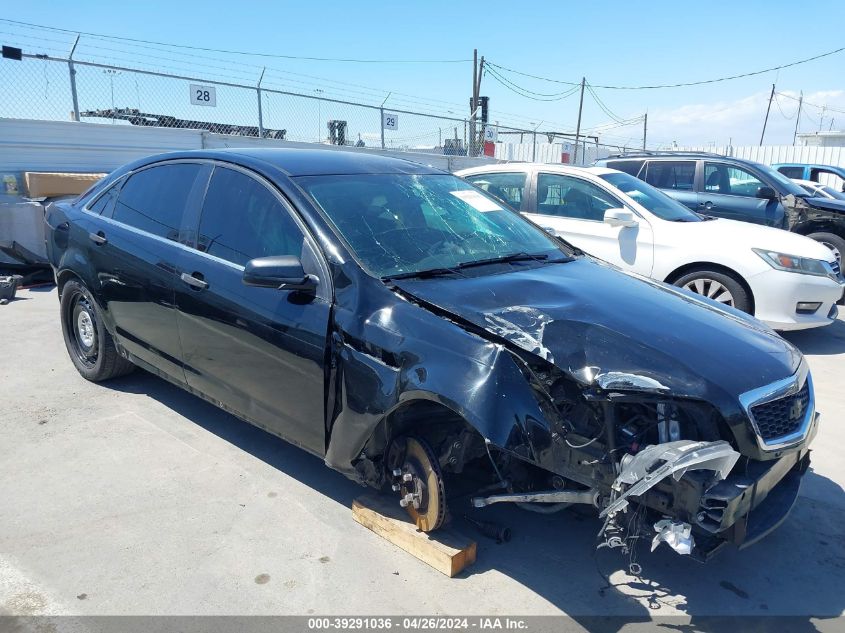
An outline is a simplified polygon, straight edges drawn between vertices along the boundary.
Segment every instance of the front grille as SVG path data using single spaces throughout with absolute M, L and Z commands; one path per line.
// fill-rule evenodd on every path
M 840 261 L 835 261 L 831 262 L 831 266 L 836 276 L 837 277 L 841 279 L 842 277 Z
M 754 418 L 759 433 L 762 439 L 767 442 L 780 438 L 795 432 L 802 426 L 810 398 L 809 381 L 805 381 L 804 386 L 796 393 L 751 407 L 751 413 Z

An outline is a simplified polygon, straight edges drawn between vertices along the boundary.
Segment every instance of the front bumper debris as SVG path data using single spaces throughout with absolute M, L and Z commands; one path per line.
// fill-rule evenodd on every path
M 628 507 L 628 497 L 632 496 L 639 497 L 671 475 L 675 480 L 679 480 L 687 471 L 694 470 L 714 471 L 714 481 L 724 480 L 728 475 L 741 455 L 725 441 L 703 442 L 681 440 L 647 447 L 635 455 L 626 455 L 621 462 L 621 471 L 613 485 L 613 490 L 618 493 L 602 511 L 600 517 L 612 516 Z

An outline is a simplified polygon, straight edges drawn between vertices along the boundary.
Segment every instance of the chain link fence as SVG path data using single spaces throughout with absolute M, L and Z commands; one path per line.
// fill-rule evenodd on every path
M 390 106 L 389 97 L 380 105 L 330 98 L 319 88 L 297 92 L 274 85 L 272 74 L 256 76 L 254 82 L 208 78 L 214 73 L 168 73 L 44 54 L 22 53 L 20 59 L 0 59 L 0 83 L 5 87 L 0 99 L 0 117 L 42 120 L 72 120 L 114 125 L 127 125 L 206 130 L 222 134 L 375 149 L 456 156 L 487 156 L 507 160 L 554 162 L 573 162 L 574 152 L 565 145 L 573 141 L 571 133 L 514 127 L 462 117 Z M 577 163 L 585 164 L 588 152 L 582 149 Z M 578 148 L 589 146 L 582 141 Z

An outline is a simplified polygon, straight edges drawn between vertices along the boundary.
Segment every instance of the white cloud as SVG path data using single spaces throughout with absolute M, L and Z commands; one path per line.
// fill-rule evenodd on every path
M 650 147 L 657 143 L 666 144 L 677 141 L 679 145 L 701 145 L 713 142 L 717 145 L 747 145 L 759 143 L 770 92 L 764 91 L 731 101 L 722 101 L 684 105 L 676 108 L 662 108 L 649 111 L 649 127 Z M 834 129 L 845 129 L 845 90 L 827 90 L 805 94 L 799 131 L 818 131 L 820 122 L 827 130 L 832 121 Z M 765 144 L 791 144 L 795 127 L 799 93 L 791 90 L 779 90 L 770 112 L 765 137 Z M 822 112 L 820 106 L 825 106 L 842 112 L 826 110 L 821 122 Z

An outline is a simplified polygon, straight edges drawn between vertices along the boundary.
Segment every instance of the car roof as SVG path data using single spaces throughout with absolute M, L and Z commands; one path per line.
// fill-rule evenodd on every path
M 465 176 L 489 173 L 508 172 L 519 172 L 542 171 L 570 174 L 589 174 L 598 176 L 609 173 L 616 173 L 617 170 L 599 166 L 585 167 L 560 164 L 538 163 L 508 163 L 504 164 L 493 164 L 470 168 L 456 171 L 456 175 Z
M 179 158 L 195 158 L 214 159 L 247 165 L 256 163 L 273 167 L 292 177 L 311 175 L 390 174 L 445 174 L 439 169 L 402 159 L 375 154 L 359 150 L 327 149 L 271 148 L 243 148 L 183 151 L 157 155 L 144 160 L 144 164 Z
M 804 163 L 784 162 L 782 163 L 773 163 L 771 167 L 797 167 L 820 168 L 828 170 L 839 171 L 845 170 L 842 166 L 814 163 Z

